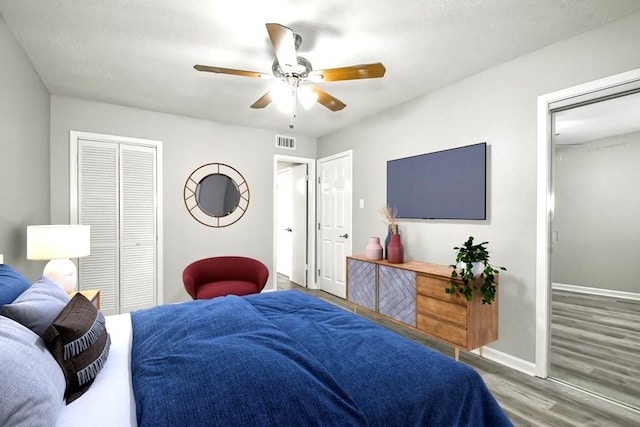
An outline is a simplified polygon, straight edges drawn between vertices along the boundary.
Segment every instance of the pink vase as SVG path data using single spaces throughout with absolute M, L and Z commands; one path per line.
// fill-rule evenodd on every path
M 383 249 L 380 243 L 379 237 L 370 237 L 368 245 L 366 247 L 365 254 L 367 259 L 372 260 L 382 260 L 382 255 Z
M 399 234 L 391 234 L 391 240 L 388 247 L 388 256 L 387 258 L 389 263 L 404 263 L 404 249 L 402 244 L 401 239 Z

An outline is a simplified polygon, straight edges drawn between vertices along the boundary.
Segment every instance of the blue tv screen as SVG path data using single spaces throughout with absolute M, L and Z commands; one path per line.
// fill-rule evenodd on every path
M 417 219 L 445 219 L 482 220 L 486 219 L 486 142 L 472 145 L 387 161 L 387 205 L 397 208 L 398 218 Z

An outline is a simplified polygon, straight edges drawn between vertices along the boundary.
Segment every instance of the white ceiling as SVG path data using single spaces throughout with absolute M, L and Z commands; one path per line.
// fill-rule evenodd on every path
M 162 112 L 268 129 L 289 135 L 289 118 L 271 105 L 261 110 L 249 109 L 250 105 L 267 91 L 269 82 L 260 79 L 198 72 L 192 68 L 195 63 L 269 73 L 274 56 L 264 24 L 272 21 L 290 27 L 304 38 L 298 54 L 310 60 L 315 70 L 381 61 L 387 68 L 385 78 L 324 83 L 317 85 L 348 105 L 343 111 L 332 112 L 320 105 L 300 111 L 295 121 L 295 131 L 310 136 L 319 137 L 471 75 L 640 10 L 639 0 L 406 0 L 398 1 L 340 0 L 304 1 L 300 0 L 248 1 L 207 0 L 0 0 L 0 12 L 51 93 Z

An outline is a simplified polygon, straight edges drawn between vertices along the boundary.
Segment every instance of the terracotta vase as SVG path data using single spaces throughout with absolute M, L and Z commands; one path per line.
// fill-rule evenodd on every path
M 404 263 L 404 249 L 402 244 L 401 239 L 399 234 L 391 234 L 391 240 L 388 247 L 388 256 L 387 258 L 389 263 Z
M 370 237 L 368 245 L 366 247 L 365 254 L 367 259 L 372 260 L 381 260 L 383 255 L 383 249 L 380 243 L 379 237 Z

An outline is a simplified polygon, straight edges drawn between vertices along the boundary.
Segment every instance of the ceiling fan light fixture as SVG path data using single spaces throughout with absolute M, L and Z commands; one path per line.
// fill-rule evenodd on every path
M 289 114 L 292 112 L 293 108 L 294 95 L 293 92 L 294 88 L 290 86 L 290 85 L 283 81 L 277 81 L 272 84 L 269 90 L 271 94 L 271 96 L 279 111 Z
M 318 98 L 318 94 L 313 91 L 311 87 L 307 86 L 300 86 L 298 89 L 298 93 L 297 95 L 300 102 L 305 109 L 309 109 L 317 102 Z
M 197 64 L 193 67 L 199 71 L 258 78 L 275 78 L 279 81 L 249 107 L 255 109 L 262 109 L 274 102 L 279 110 L 291 115 L 291 123 L 289 127 L 293 128 L 293 119 L 296 115 L 297 98 L 305 109 L 311 108 L 316 102 L 333 112 L 340 111 L 345 108 L 346 104 L 313 84 L 340 81 L 379 78 L 385 75 L 386 69 L 381 62 L 317 70 L 313 70 L 311 62 L 305 58 L 297 55 L 298 50 L 303 38 L 284 25 L 274 23 L 266 23 L 266 27 L 275 56 L 272 65 L 272 76 L 265 73 Z

